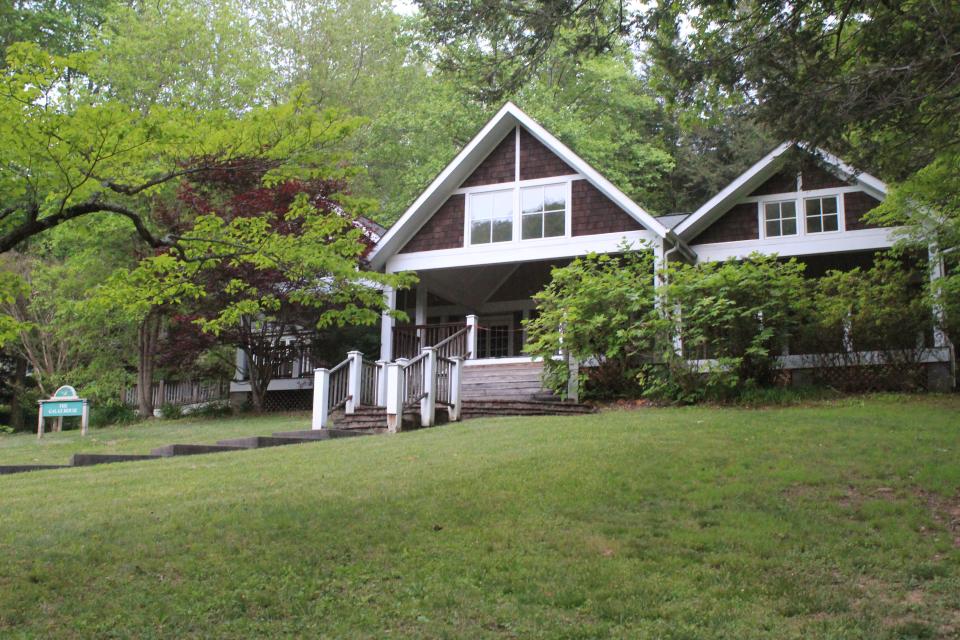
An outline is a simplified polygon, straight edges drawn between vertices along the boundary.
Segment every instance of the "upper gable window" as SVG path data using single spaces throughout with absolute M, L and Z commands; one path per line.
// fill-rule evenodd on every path
M 565 231 L 567 196 L 567 184 L 529 187 L 521 189 L 521 239 L 529 239 L 563 236 Z
M 471 194 L 469 202 L 470 222 L 470 244 L 484 244 L 494 242 L 504 242 L 512 240 L 513 230 L 513 190 L 508 190 L 476 193 Z
M 806 221 L 806 233 L 834 232 L 839 230 L 839 214 L 838 199 L 835 195 L 826 197 L 808 198 L 804 201 Z
M 764 204 L 765 235 L 768 237 L 777 237 L 797 234 L 797 219 L 796 202 L 791 200 L 776 202 L 768 202 Z

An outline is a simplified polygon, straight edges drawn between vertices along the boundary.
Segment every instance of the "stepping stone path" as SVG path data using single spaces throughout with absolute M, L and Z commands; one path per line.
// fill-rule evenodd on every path
M 357 429 L 325 429 L 314 431 L 297 431 L 279 432 L 269 436 L 256 436 L 222 440 L 214 444 L 172 444 L 154 449 L 149 455 L 83 453 L 74 454 L 69 465 L 0 465 L 0 475 L 42 470 L 81 467 L 118 462 L 139 461 L 180 456 L 219 453 L 314 442 L 344 437 L 371 435 L 375 432 Z

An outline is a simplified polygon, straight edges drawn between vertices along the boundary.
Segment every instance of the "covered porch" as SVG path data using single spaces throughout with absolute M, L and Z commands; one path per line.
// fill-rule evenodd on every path
M 466 358 L 474 360 L 528 359 L 522 351 L 528 336 L 523 322 L 536 316 L 536 308 L 532 297 L 550 281 L 552 268 L 569 264 L 570 257 L 550 260 L 418 270 L 419 283 L 414 290 L 386 293 L 392 308 L 406 313 L 411 321 L 402 323 L 384 315 L 381 336 L 381 360 L 388 361 L 415 357 L 423 347 L 434 346 L 468 325 L 475 325 L 475 345 Z

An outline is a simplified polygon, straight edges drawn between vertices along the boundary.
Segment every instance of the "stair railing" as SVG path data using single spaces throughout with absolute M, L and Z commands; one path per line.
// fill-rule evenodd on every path
M 352 351 L 346 359 L 331 369 L 321 368 L 316 369 L 314 373 L 314 387 L 312 429 L 330 428 L 330 414 L 342 406 L 346 406 L 351 399 L 350 394 L 350 383 L 351 363 L 355 361 Z

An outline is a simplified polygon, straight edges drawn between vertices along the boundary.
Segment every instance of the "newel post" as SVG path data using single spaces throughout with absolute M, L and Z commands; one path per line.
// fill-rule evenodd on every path
M 420 401 L 420 423 L 422 427 L 429 427 L 434 424 L 435 416 L 437 388 L 437 353 L 435 347 L 423 347 L 421 352 L 426 354 L 423 365 L 423 384 L 424 396 Z
M 383 360 L 377 360 L 376 365 L 378 374 L 377 375 L 376 406 L 386 406 L 387 390 L 387 362 Z
M 356 351 L 351 351 L 347 353 L 349 361 L 347 379 L 347 397 L 344 411 L 347 415 L 355 413 L 356 407 L 360 406 L 361 402 L 361 389 L 362 363 L 363 356 L 362 352 Z
M 323 368 L 317 368 L 314 373 L 313 409 L 311 430 L 316 430 L 328 428 L 329 424 L 329 390 L 330 374 L 329 369 Z
M 450 402 L 449 417 L 451 422 L 459 421 L 462 407 L 462 372 L 464 364 L 464 358 L 460 356 L 455 356 L 450 359 L 453 361 L 450 371 L 450 378 L 449 382 L 450 388 Z
M 386 408 L 387 428 L 390 433 L 397 433 L 402 429 L 403 409 L 403 401 L 405 394 L 403 387 L 404 380 L 402 364 L 398 362 L 387 363 L 385 368 L 386 378 Z
M 466 357 L 469 359 L 476 359 L 478 356 L 477 344 L 478 346 L 478 316 L 472 314 L 466 316 L 467 334 L 467 353 Z

